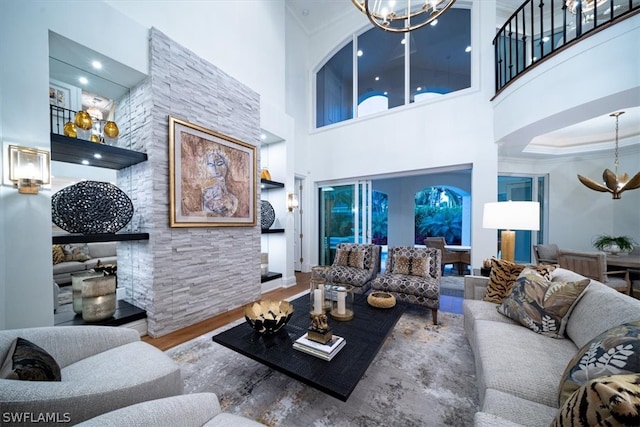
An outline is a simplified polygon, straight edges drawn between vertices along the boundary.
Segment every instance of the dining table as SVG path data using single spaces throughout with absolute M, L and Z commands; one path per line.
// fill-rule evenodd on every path
M 606 258 L 607 268 L 610 269 L 610 267 L 623 267 L 629 269 L 636 269 L 640 270 L 640 254 L 618 254 L 617 255 L 607 254 Z

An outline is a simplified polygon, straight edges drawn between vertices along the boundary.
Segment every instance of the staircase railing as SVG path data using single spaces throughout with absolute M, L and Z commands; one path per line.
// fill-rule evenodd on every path
M 497 94 L 510 83 L 530 69 L 559 51 L 599 31 L 640 12 L 640 0 L 527 0 L 513 14 L 499 31 L 493 41 L 495 53 L 495 86 Z

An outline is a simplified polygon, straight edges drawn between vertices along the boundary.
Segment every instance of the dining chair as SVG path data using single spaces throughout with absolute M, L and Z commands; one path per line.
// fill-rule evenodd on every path
M 533 245 L 533 250 L 535 259 L 537 264 L 558 264 L 558 253 L 559 247 L 555 244 L 547 244 L 545 245 Z
M 631 283 L 628 270 L 623 270 L 607 271 L 606 257 L 606 253 L 602 252 L 590 252 L 566 250 L 558 250 L 558 263 L 561 268 L 568 269 L 584 276 L 600 282 L 618 291 L 631 296 Z
M 448 264 L 453 264 L 457 269 L 462 261 L 460 252 L 451 251 L 445 248 L 446 242 L 445 237 L 427 237 L 424 241 L 425 247 L 430 248 L 437 249 L 441 251 L 441 273 L 443 276 L 445 267 Z

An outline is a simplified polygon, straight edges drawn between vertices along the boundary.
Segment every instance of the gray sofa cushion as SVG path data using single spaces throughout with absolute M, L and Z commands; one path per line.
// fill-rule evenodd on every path
M 216 394 L 210 393 L 195 393 L 184 395 L 176 396 L 144 402 L 104 414 L 79 424 L 82 427 L 101 427 L 124 426 L 131 427 L 164 426 L 199 427 L 212 426 L 247 427 L 263 426 L 261 424 L 236 415 L 222 413 Z
M 65 262 L 59 263 L 53 266 L 53 274 L 56 275 L 67 273 L 73 273 L 85 270 L 85 266 L 84 262 L 74 261 Z
M 117 252 L 117 242 L 95 242 L 93 243 L 89 243 L 88 246 L 89 256 L 92 258 L 98 258 L 115 257 Z
M 634 321 L 640 320 L 640 301 L 619 292 L 599 282 L 592 281 L 579 302 L 574 308 L 567 324 L 566 333 L 579 349 L 596 336 L 615 326 Z M 603 307 L 610 307 L 604 310 Z
M 513 395 L 489 388 L 486 392 L 485 402 L 482 408 L 482 412 L 496 416 L 516 425 L 530 426 L 533 427 L 548 426 L 555 416 L 559 409 L 520 398 Z
M 475 321 L 476 345 L 474 352 L 478 382 L 480 401 L 484 401 L 484 389 L 490 388 L 551 407 L 557 407 L 557 392 L 559 380 L 566 366 L 577 351 L 577 347 L 569 339 L 556 339 L 537 334 L 520 325 L 483 320 Z

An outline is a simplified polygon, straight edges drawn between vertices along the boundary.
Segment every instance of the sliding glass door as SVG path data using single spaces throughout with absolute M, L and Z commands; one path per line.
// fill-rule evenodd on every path
M 516 230 L 516 237 L 515 258 L 516 262 L 529 263 L 532 261 L 532 244 L 542 243 L 542 236 L 546 235 L 546 220 L 547 216 L 546 189 L 546 176 L 516 175 L 503 175 L 498 177 L 498 201 L 538 201 L 540 204 L 540 231 L 532 231 Z
M 342 183 L 338 185 L 320 185 L 319 190 L 319 261 L 319 265 L 329 265 L 333 262 L 337 245 L 344 242 L 353 243 L 371 243 L 371 182 L 367 180 L 353 183 Z

